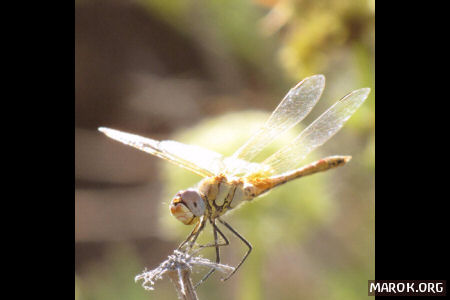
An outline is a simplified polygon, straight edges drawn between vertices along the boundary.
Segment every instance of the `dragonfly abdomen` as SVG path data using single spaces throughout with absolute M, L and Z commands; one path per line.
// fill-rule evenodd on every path
M 319 160 L 305 166 L 283 174 L 277 176 L 269 177 L 250 177 L 248 180 L 249 184 L 245 191 L 248 195 L 252 197 L 256 197 L 278 186 L 290 181 L 304 176 L 311 175 L 315 173 L 324 171 L 341 166 L 347 163 L 351 158 L 351 156 L 331 156 Z

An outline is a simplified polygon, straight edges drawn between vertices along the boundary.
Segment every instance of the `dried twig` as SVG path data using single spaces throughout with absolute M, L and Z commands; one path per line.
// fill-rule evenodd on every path
M 167 272 L 169 277 L 175 286 L 176 291 L 177 289 L 178 298 L 182 300 L 198 300 L 198 298 L 192 283 L 191 277 L 191 271 L 188 269 L 178 269 L 176 270 L 172 270 Z
M 185 252 L 175 250 L 172 255 L 169 255 L 167 260 L 160 264 L 156 269 L 149 271 L 144 270 L 142 274 L 136 276 L 134 281 L 143 280 L 142 286 L 147 290 L 154 290 L 154 285 L 156 280 L 162 279 L 166 272 L 176 288 L 179 299 L 186 300 L 196 300 L 198 299 L 192 284 L 191 275 L 193 265 L 199 265 L 214 268 L 223 273 L 231 272 L 235 269 L 229 266 L 213 262 L 200 256 L 194 256 L 198 251 L 194 251 L 191 256 Z

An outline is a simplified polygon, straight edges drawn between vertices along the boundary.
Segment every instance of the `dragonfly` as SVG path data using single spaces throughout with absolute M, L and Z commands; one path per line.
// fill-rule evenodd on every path
M 121 131 L 104 127 L 97 129 L 113 139 L 168 161 L 203 177 L 196 187 L 179 191 L 170 202 L 170 212 L 177 219 L 186 225 L 194 225 L 193 230 L 179 246 L 178 250 L 188 251 L 194 248 L 198 237 L 208 223 L 212 226 L 214 243 L 197 246 L 200 248 L 215 247 L 216 262 L 220 264 L 220 247 L 229 246 L 229 240 L 219 227 L 219 223 L 244 243 L 247 247 L 246 253 L 234 269 L 222 281 L 229 279 L 245 261 L 253 249 L 251 244 L 237 231 L 221 217 L 244 202 L 250 201 L 274 188 L 292 180 L 345 165 L 352 156 L 335 155 L 323 158 L 304 166 L 299 166 L 309 153 L 323 144 L 341 129 L 346 121 L 352 116 L 365 100 L 370 92 L 369 88 L 358 89 L 348 94 L 333 105 L 302 131 L 288 144 L 261 162 L 254 162 L 255 157 L 278 136 L 292 128 L 308 115 L 320 98 L 325 86 L 325 76 L 315 75 L 304 79 L 289 91 L 264 124 L 233 155 L 226 157 L 218 153 L 201 147 L 168 140 L 160 141 Z M 196 288 L 216 270 L 213 268 L 196 284 Z

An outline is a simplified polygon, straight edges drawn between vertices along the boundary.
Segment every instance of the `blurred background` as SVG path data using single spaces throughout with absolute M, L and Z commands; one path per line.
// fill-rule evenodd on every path
M 133 278 L 144 270 L 156 268 L 186 236 L 192 228 L 177 221 L 169 213 L 168 204 L 177 191 L 195 185 L 201 178 L 150 155 L 110 140 L 96 130 L 98 126 L 106 126 L 157 139 L 170 139 L 206 147 L 226 155 L 232 154 L 265 120 L 290 88 L 305 77 L 320 73 L 326 76 L 327 84 L 322 98 L 303 124 L 307 124 L 347 93 L 362 87 L 370 87 L 372 91 L 367 100 L 338 134 L 308 157 L 305 163 L 327 155 L 353 155 L 352 161 L 346 166 L 289 183 L 227 215 L 224 219 L 252 243 L 254 250 L 237 274 L 225 283 L 220 281 L 220 274 L 215 274 L 197 290 L 199 299 L 357 299 L 367 297 L 367 279 L 374 279 L 374 95 L 374 0 L 76 0 L 76 44 L 75 213 L 75 279 L 76 299 L 176 299 L 176 292 L 167 278 L 157 282 L 155 291 L 145 291 Z M 222 250 L 223 263 L 236 265 L 245 253 L 246 246 L 231 236 L 231 246 Z M 264 155 L 269 155 L 296 135 L 303 126 L 298 126 L 268 148 Z M 208 270 L 198 268 L 193 276 L 198 279 Z M 207 229 L 202 238 L 209 241 L 213 235 Z M 214 258 L 213 251 L 204 251 L 205 257 Z

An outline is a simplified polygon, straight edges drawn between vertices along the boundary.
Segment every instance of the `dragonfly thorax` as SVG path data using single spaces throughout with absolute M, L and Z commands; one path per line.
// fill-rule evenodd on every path
M 171 214 L 184 224 L 188 225 L 192 224 L 198 220 L 198 218 L 204 215 L 206 206 L 205 201 L 202 196 L 197 190 L 193 189 L 189 189 L 182 191 L 178 192 L 172 200 L 170 206 Z
M 245 192 L 244 183 L 241 178 L 227 178 L 225 175 L 221 174 L 216 176 L 205 178 L 199 184 L 198 189 L 202 195 L 204 195 L 207 202 L 207 206 L 208 212 L 213 218 L 218 217 L 224 214 L 229 210 L 234 208 L 245 200 L 251 200 L 244 196 Z

